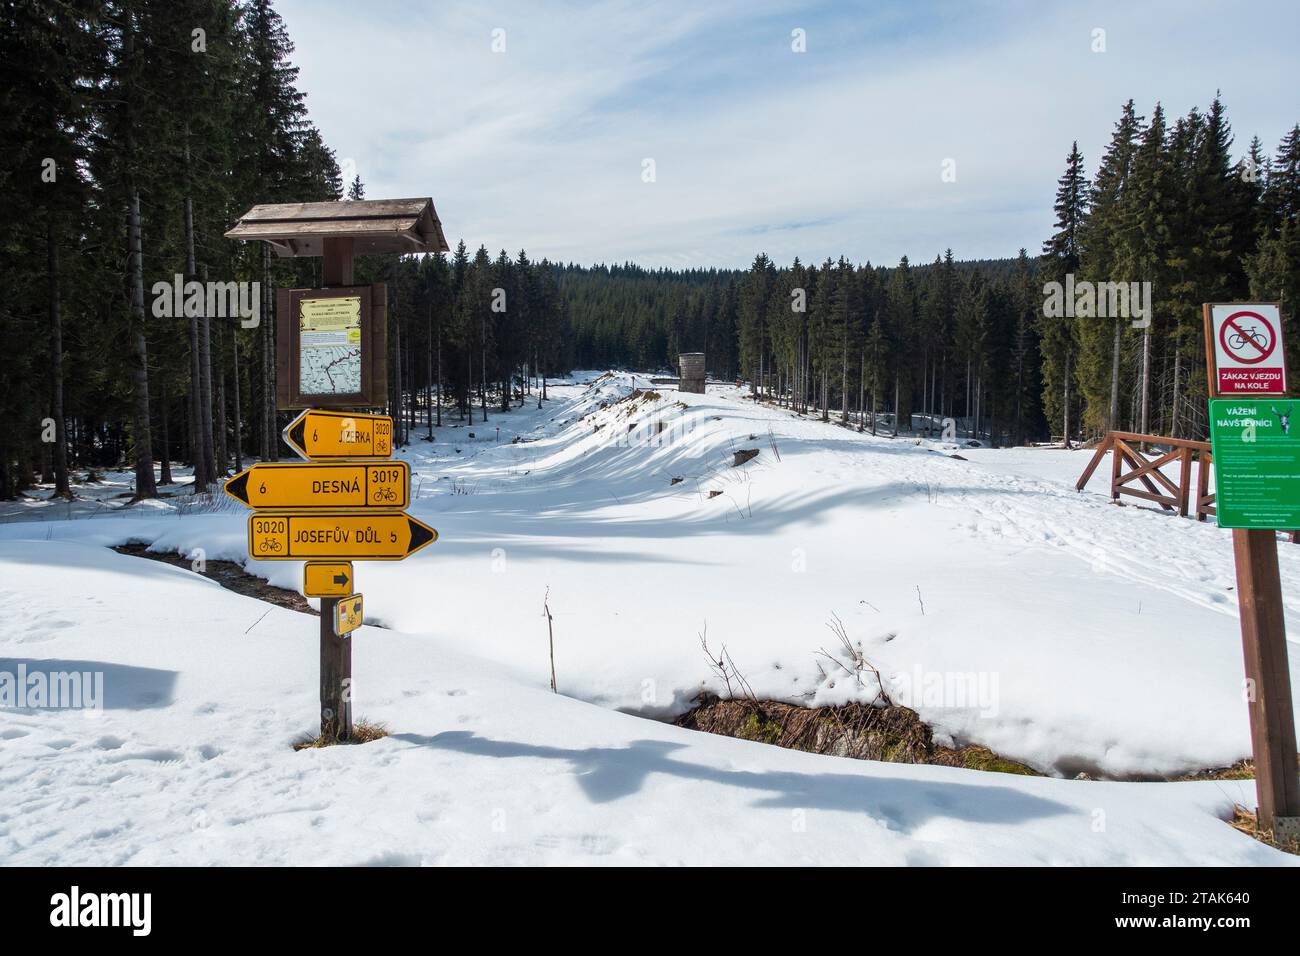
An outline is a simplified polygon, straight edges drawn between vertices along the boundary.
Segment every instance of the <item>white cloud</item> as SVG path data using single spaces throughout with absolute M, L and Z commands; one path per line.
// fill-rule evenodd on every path
M 1158 98 L 1174 115 L 1208 103 L 1221 87 L 1241 148 L 1258 131 L 1269 150 L 1297 118 L 1291 45 L 1300 17 L 1291 5 L 1254 6 L 1249 19 L 1232 6 L 1102 4 L 1083 10 L 1000 5 L 878 8 L 858 23 L 798 10 L 786 17 L 746 4 L 633 4 L 410 7 L 282 2 L 312 116 L 340 157 L 354 159 L 371 197 L 432 195 L 451 239 L 577 262 L 634 260 L 646 265 L 744 265 L 762 248 L 781 261 L 840 255 L 892 264 L 903 253 L 923 262 L 950 244 L 959 257 L 1011 256 L 1023 245 L 1035 252 L 1050 229 L 1053 192 L 1072 139 L 1078 138 L 1091 170 L 1125 99 L 1132 96 L 1144 114 Z M 808 29 L 808 53 L 789 53 L 789 29 Z M 1091 53 L 1092 28 L 1107 29 L 1107 53 Z M 505 29 L 507 53 L 491 53 L 492 29 Z M 657 182 L 641 182 L 641 161 L 655 158 Z M 957 182 L 940 181 L 941 162 L 956 160 Z

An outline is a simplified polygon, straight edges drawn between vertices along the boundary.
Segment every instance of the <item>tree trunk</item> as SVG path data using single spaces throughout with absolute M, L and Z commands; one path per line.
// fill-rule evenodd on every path
M 1065 358 L 1064 371 L 1063 429 L 1063 444 L 1067 450 L 1071 448 L 1070 437 L 1070 357 L 1067 353 Z
M 1180 437 L 1180 426 L 1181 412 L 1180 405 L 1181 353 L 1175 341 L 1174 348 L 1173 395 L 1171 425 L 1171 436 L 1175 438 Z
M 207 323 L 206 310 L 201 310 L 201 314 L 190 318 L 190 329 L 193 421 L 191 425 L 192 454 L 194 459 L 195 491 L 204 491 L 216 477 L 210 452 L 211 419 L 210 380 L 205 381 L 206 358 L 204 341 Z M 183 199 L 184 237 L 186 256 L 186 281 L 197 279 L 192 197 L 187 194 Z M 190 153 L 187 141 L 184 152 L 186 179 L 188 184 Z M 188 138 L 188 125 L 185 132 Z
M 233 412 L 234 416 L 232 433 L 235 471 L 243 471 L 241 388 L 239 358 L 239 336 L 237 326 L 232 332 L 232 357 L 233 373 L 232 377 L 233 395 Z
M 1118 416 L 1120 360 L 1120 356 L 1122 337 L 1122 328 L 1120 320 L 1117 318 L 1114 323 L 1113 351 L 1112 360 L 1112 377 L 1109 416 L 1109 430 L 1119 430 L 1119 420 Z
M 224 475 L 227 471 L 228 465 L 226 387 L 225 362 L 225 338 L 224 325 L 218 324 L 218 344 L 216 365 L 217 387 L 215 407 L 215 450 L 218 475 Z
M 405 385 L 403 376 L 401 320 L 396 316 L 396 299 L 394 295 L 395 313 L 393 326 L 396 360 L 393 366 L 395 380 L 394 385 L 394 398 L 393 413 L 399 446 L 405 446 L 407 442 L 406 416 L 403 401 L 403 392 Z
M 1150 382 L 1151 342 L 1151 332 L 1149 324 L 1143 335 L 1140 408 L 1140 431 L 1144 434 L 1149 434 L 1149 404 Z
M 427 431 L 428 440 L 433 440 L 433 412 L 432 399 L 433 391 L 433 359 L 434 337 L 431 302 L 430 306 L 426 345 L 426 372 L 425 395 Z
M 188 332 L 190 353 L 190 382 L 188 415 L 189 452 L 193 469 L 193 493 L 202 493 L 208 491 L 208 484 L 211 479 L 203 451 L 202 428 L 202 390 L 201 353 L 199 333 L 199 319 L 197 315 L 188 317 Z M 185 281 L 195 277 L 197 271 L 194 248 L 191 199 L 187 196 L 184 202 L 184 236 L 186 247 Z
M 148 356 L 145 326 L 142 251 L 139 192 L 131 191 L 129 214 L 129 255 L 131 283 L 130 304 L 132 319 L 133 364 L 131 377 L 133 386 L 134 412 L 132 437 L 135 478 L 135 499 L 157 498 L 157 489 L 153 467 L 148 376 Z
M 200 369 L 200 397 L 202 450 L 208 479 L 211 483 L 216 481 L 219 473 L 217 468 L 213 436 L 213 432 L 211 354 L 210 320 L 205 309 L 199 325 Z M 206 280 L 206 266 L 203 272 Z
M 973 437 L 971 433 L 974 425 L 971 406 L 972 399 L 971 388 L 971 361 L 968 355 L 966 366 L 966 383 L 964 413 L 967 421 L 967 438 Z
M 866 412 L 865 389 L 865 352 L 860 355 L 860 377 L 859 400 L 859 419 L 858 432 L 862 433 L 865 427 Z
M 481 404 L 481 419 L 483 423 L 487 423 L 487 392 L 486 361 L 486 336 L 485 321 L 481 320 L 480 400 Z
M 55 424 L 55 439 L 52 455 L 56 496 L 71 497 L 67 457 L 67 442 L 65 430 L 62 331 L 61 306 L 59 278 L 59 259 L 54 224 L 51 220 L 47 225 L 47 265 L 49 284 L 53 393 L 52 398 L 52 414 Z
M 894 420 L 893 437 L 898 437 L 901 423 L 899 413 L 900 385 L 900 379 L 896 374 L 895 378 L 894 401 Z
M 842 340 L 842 403 L 841 424 L 847 424 L 848 420 L 848 391 L 847 387 L 848 383 L 847 372 L 848 367 L 847 350 L 847 332 Z
M 160 387 L 160 465 L 160 485 L 174 485 L 171 468 L 168 424 L 169 412 L 169 400 L 166 376 L 164 374 Z

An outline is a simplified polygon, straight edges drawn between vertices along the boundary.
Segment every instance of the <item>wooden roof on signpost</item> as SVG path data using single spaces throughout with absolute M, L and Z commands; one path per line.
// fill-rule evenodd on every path
M 267 241 L 279 257 L 323 256 L 325 239 L 353 239 L 352 252 L 358 255 L 384 253 L 429 253 L 450 251 L 431 198 L 337 201 L 256 205 L 243 214 L 236 225 L 225 233 L 226 238 Z

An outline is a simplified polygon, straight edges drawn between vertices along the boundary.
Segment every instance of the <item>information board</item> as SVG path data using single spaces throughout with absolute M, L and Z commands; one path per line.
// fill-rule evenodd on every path
M 1286 399 L 1212 399 L 1209 403 L 1210 430 L 1216 486 L 1216 516 L 1219 527 L 1269 530 L 1300 528 L 1300 430 L 1292 421 L 1292 412 L 1300 402 Z

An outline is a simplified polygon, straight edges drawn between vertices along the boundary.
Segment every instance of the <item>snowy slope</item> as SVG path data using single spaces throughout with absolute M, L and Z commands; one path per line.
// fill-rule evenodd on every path
M 846 661 L 826 624 L 834 613 L 883 675 L 890 693 L 958 743 L 977 742 L 1058 775 L 1164 775 L 1229 764 L 1250 754 L 1229 536 L 1212 525 L 1109 504 L 1102 479 L 1081 495 L 1072 487 L 1088 453 L 1053 451 L 969 451 L 962 462 L 926 443 L 876 438 L 751 403 L 735 388 L 621 401 L 648 379 L 621 374 L 552 389 L 552 402 L 458 428 L 450 419 L 430 443 L 417 439 L 403 454 L 413 465 L 414 513 L 439 529 L 440 541 L 406 562 L 357 565 L 368 620 L 455 646 L 501 677 L 543 689 L 549 680 L 543 598 L 549 587 L 561 691 L 607 708 L 661 717 L 682 712 L 710 677 L 697 635 L 706 628 L 713 649 L 724 643 L 758 694 L 811 703 L 873 698 L 874 682 L 860 684 L 821 651 Z M 246 562 L 243 512 L 227 509 L 218 514 L 3 525 L 0 540 L 32 537 L 110 544 L 133 538 L 167 550 L 238 560 L 283 586 L 300 587 L 299 564 Z M 1291 640 L 1300 635 L 1300 548 L 1280 547 Z M 731 468 L 734 449 L 759 448 L 758 458 Z
M 27 665 L 104 671 L 107 697 L 103 711 L 33 710 L 0 713 L 0 864 L 379 864 L 496 863 L 899 864 L 1297 864 L 1299 860 L 1268 848 L 1222 823 L 1233 802 L 1250 802 L 1249 783 L 1132 784 L 1017 777 L 933 767 L 891 765 L 808 755 L 679 729 L 552 694 L 510 672 L 528 666 L 493 666 L 463 635 L 402 633 L 367 627 L 355 634 L 356 710 L 388 724 L 394 736 L 366 745 L 294 753 L 290 742 L 314 728 L 317 619 L 234 594 L 185 571 L 78 542 L 0 541 L 1 668 Z

